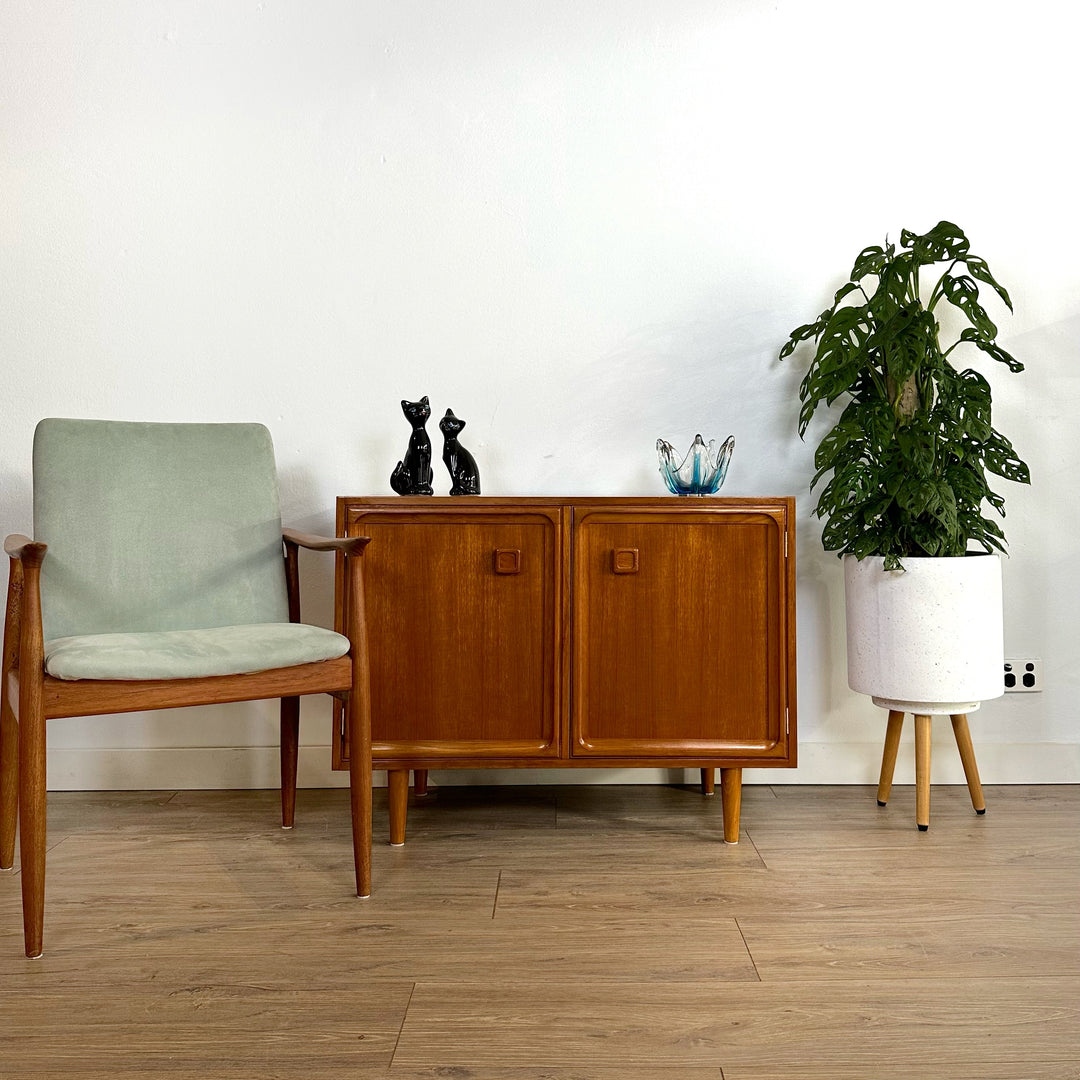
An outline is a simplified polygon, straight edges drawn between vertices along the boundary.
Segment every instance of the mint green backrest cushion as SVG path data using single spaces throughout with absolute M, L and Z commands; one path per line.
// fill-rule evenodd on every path
M 34 538 L 48 545 L 41 581 L 45 640 L 73 635 L 193 629 L 288 620 L 275 463 L 269 431 L 259 424 L 163 424 L 46 418 L 37 427 L 34 444 Z

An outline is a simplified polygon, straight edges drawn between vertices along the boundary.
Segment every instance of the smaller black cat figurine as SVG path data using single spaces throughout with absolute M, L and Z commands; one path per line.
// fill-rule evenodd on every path
M 429 400 L 426 395 L 417 402 L 401 401 L 402 411 L 413 428 L 403 462 L 399 461 L 390 478 L 391 487 L 398 495 L 433 495 L 433 471 L 431 465 L 431 442 L 424 425 L 430 416 Z
M 465 425 L 465 421 L 456 417 L 451 409 L 447 409 L 445 416 L 439 421 L 439 426 L 444 436 L 443 460 L 450 474 L 452 484 L 450 496 L 481 495 L 479 471 L 475 461 L 469 451 L 459 444 L 458 435 Z

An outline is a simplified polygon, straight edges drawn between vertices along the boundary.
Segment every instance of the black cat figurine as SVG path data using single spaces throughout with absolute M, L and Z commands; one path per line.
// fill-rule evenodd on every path
M 390 478 L 391 487 L 398 495 L 433 495 L 433 471 L 431 465 L 431 444 L 425 425 L 430 415 L 429 401 L 426 395 L 417 402 L 401 401 L 402 411 L 413 428 L 404 460 L 398 462 Z
M 459 444 L 458 437 L 466 422 L 456 417 L 450 408 L 439 422 L 439 426 L 444 436 L 443 460 L 450 474 L 452 485 L 449 495 L 481 495 L 479 471 L 475 461 L 469 451 Z

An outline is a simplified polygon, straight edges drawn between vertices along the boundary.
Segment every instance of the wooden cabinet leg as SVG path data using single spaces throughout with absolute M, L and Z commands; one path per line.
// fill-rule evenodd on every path
M 891 789 L 904 716 L 903 712 L 894 710 L 889 712 L 887 729 L 883 752 L 877 797 L 878 806 L 883 806 L 887 804 Z
M 390 834 L 390 845 L 395 846 L 402 846 L 405 840 L 409 782 L 409 769 L 400 770 L 388 770 Z
M 700 769 L 702 794 L 706 796 L 711 796 L 715 794 L 715 771 L 713 767 L 708 767 Z
M 292 829 L 294 822 L 297 772 L 300 708 L 300 698 L 295 696 L 281 698 L 280 715 L 280 773 L 282 824 L 282 829 Z
M 721 790 L 724 833 L 725 842 L 735 844 L 739 839 L 741 800 L 742 768 L 721 768 Z
M 930 805 L 931 725 L 931 716 L 918 714 L 915 718 L 916 746 L 916 818 L 919 831 L 925 831 L 929 828 Z
M 428 792 L 428 770 L 424 769 L 413 769 L 414 793 L 417 797 L 427 796 Z
M 985 805 L 966 714 L 953 714 L 951 720 L 954 734 L 959 751 L 965 774 L 973 807 L 978 815 L 985 814 Z

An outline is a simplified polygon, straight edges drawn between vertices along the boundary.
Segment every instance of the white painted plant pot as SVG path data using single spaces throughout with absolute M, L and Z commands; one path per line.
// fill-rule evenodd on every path
M 1003 625 L 1000 557 L 988 553 L 950 558 L 903 558 L 904 571 L 884 571 L 882 557 L 844 557 L 847 626 L 848 682 L 851 689 L 870 696 L 882 708 L 927 715 L 970 713 L 982 702 L 1003 695 Z

